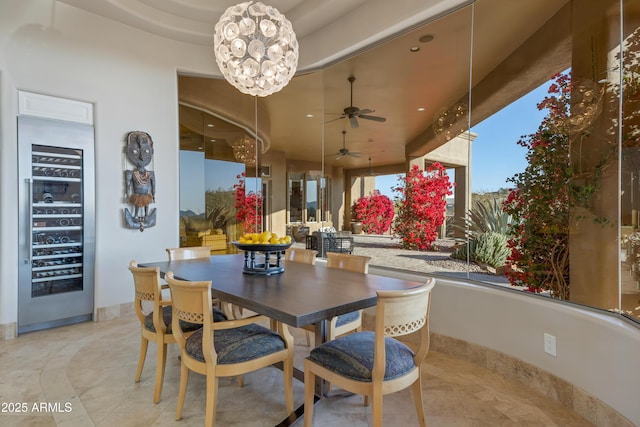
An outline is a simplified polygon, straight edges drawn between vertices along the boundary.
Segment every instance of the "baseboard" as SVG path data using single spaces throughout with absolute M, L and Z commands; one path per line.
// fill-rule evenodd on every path
M 124 317 L 129 317 L 135 315 L 135 309 L 134 311 L 133 301 L 128 303 L 124 303 L 107 307 L 101 307 L 97 308 L 95 318 L 97 322 L 112 320 Z
M 430 333 L 430 350 L 446 354 L 474 364 L 497 373 L 509 379 L 518 381 L 580 415 L 592 424 L 599 426 L 609 426 L 634 427 L 633 423 L 597 398 L 568 382 L 542 369 L 506 354 L 475 344 L 435 333 Z
M 17 323 L 13 322 L 13 323 L 4 324 L 0 324 L 0 341 L 7 340 L 15 339 L 17 336 Z

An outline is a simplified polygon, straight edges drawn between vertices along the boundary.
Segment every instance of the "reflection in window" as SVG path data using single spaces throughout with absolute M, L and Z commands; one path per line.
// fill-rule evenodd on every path
M 300 173 L 289 173 L 289 223 L 303 223 L 303 209 L 304 205 L 303 200 L 304 190 L 303 192 L 304 174 Z
M 289 173 L 289 223 L 302 223 L 328 221 L 330 220 L 329 186 L 330 182 L 329 178 L 315 175 L 300 173 Z
M 306 214 L 307 222 L 314 222 L 318 221 L 317 213 L 318 207 L 318 180 L 313 176 L 307 176 L 306 187 Z

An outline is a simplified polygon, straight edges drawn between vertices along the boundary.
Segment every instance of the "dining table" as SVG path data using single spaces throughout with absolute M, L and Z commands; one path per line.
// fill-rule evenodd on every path
M 212 296 L 229 303 L 234 304 L 290 326 L 301 327 L 313 324 L 315 331 L 315 346 L 327 342 L 327 320 L 339 315 L 375 306 L 377 301 L 376 290 L 400 290 L 421 286 L 419 282 L 372 274 L 364 274 L 339 269 L 327 268 L 325 263 L 319 262 L 314 265 L 285 261 L 283 271 L 276 274 L 249 274 L 242 272 L 246 262 L 243 254 L 229 254 L 225 255 L 214 255 L 208 258 L 140 263 L 145 267 L 158 267 L 163 277 L 166 272 L 171 271 L 177 279 L 191 281 L 211 281 Z M 316 396 L 323 396 L 326 391 L 321 381 L 316 383 Z M 302 372 L 293 372 L 296 378 L 303 381 Z M 288 425 L 295 417 L 280 425 Z M 302 409 L 294 411 L 299 417 Z

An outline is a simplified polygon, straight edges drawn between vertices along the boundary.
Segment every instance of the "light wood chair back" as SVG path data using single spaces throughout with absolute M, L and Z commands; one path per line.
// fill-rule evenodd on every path
M 211 246 L 196 246 L 194 247 L 168 248 L 166 250 L 170 261 L 177 260 L 196 259 L 207 258 L 211 257 Z
M 285 252 L 284 260 L 287 261 L 302 263 L 306 264 L 315 265 L 316 258 L 317 254 L 316 250 L 307 249 L 299 248 L 293 248 L 289 247 Z
M 141 330 L 141 341 L 139 358 L 135 381 L 139 383 L 145 362 L 149 341 L 156 343 L 158 348 L 157 353 L 155 388 L 153 402 L 158 403 L 161 396 L 166 363 L 167 344 L 175 342 L 173 335 L 167 329 L 163 316 L 164 308 L 171 305 L 171 301 L 162 299 L 162 295 L 159 268 L 147 268 L 138 266 L 136 261 L 132 260 L 128 267 L 132 274 L 135 288 L 134 307 L 137 316 L 140 322 Z M 152 327 L 149 327 L 148 316 L 152 316 Z
M 319 362 L 313 359 L 313 352 L 322 353 L 322 349 L 314 349 L 309 358 L 305 359 L 304 366 L 305 378 L 304 427 L 310 427 L 313 421 L 314 401 L 314 387 L 316 375 L 349 392 L 365 395 L 365 406 L 371 400 L 372 412 L 372 426 L 382 427 L 382 417 L 383 395 L 396 392 L 412 386 L 415 406 L 420 427 L 425 427 L 426 423 L 423 405 L 421 378 L 424 360 L 429 348 L 429 319 L 431 292 L 435 284 L 435 279 L 431 278 L 421 286 L 412 289 L 393 291 L 377 291 L 376 321 L 372 347 L 370 332 L 364 332 L 339 338 L 335 343 L 325 343 L 326 347 L 336 343 L 335 348 L 343 348 L 345 354 L 337 355 L 335 360 Z M 393 339 L 395 348 L 405 348 L 402 352 L 395 351 L 390 357 L 397 357 L 401 353 L 409 350 L 402 358 L 412 357 L 409 348 L 396 341 L 394 337 L 406 335 L 412 333 L 419 333 L 419 347 L 413 354 L 413 363 L 390 379 L 384 379 L 387 362 L 386 348 L 391 344 L 384 339 Z M 344 360 L 369 360 L 373 355 L 373 366 L 370 371 L 370 377 L 357 379 L 339 372 L 343 370 Z M 359 345 L 348 345 L 349 340 Z M 332 369 L 340 366 L 340 370 Z
M 367 256 L 332 252 L 327 252 L 327 267 L 345 270 L 364 274 L 368 274 L 369 263 L 371 258 Z
M 356 255 L 343 253 L 327 252 L 327 268 L 340 269 L 368 275 L 368 268 L 371 258 L 367 256 Z M 360 331 L 362 328 L 362 320 L 363 310 L 359 310 L 358 315 L 351 320 L 346 322 L 339 316 L 334 317 L 327 322 L 327 340 L 335 339 L 336 337 L 352 331 Z M 311 346 L 310 332 L 314 332 L 315 328 L 314 325 L 308 325 L 303 327 L 306 333 L 306 341 L 308 346 Z
M 264 322 L 268 319 L 263 316 L 214 322 L 211 300 L 211 281 L 184 281 L 176 279 L 172 272 L 166 272 L 165 277 L 170 287 L 174 313 L 172 328 L 175 339 L 181 350 L 181 368 L 179 392 L 176 414 L 176 420 L 181 419 L 187 385 L 189 370 L 207 376 L 205 426 L 210 427 L 215 426 L 218 389 L 218 377 L 239 376 L 281 362 L 283 363 L 285 397 L 287 416 L 293 412 L 293 339 L 286 326 L 280 322 L 273 322 L 276 332 L 255 324 Z M 233 341 L 234 345 L 240 346 L 244 337 L 254 338 L 260 335 L 269 340 L 276 340 L 284 343 L 283 349 L 260 355 L 253 354 L 255 348 L 247 347 L 236 350 L 243 352 L 243 360 L 235 363 L 218 363 L 218 357 L 216 336 L 220 336 L 220 346 L 224 347 L 225 340 Z M 186 322 L 198 323 L 203 325 L 202 329 L 188 337 L 181 329 L 181 321 Z M 195 350 L 203 356 L 204 362 L 194 355 Z M 247 344 L 256 346 L 249 338 Z M 229 334 L 234 335 L 232 340 Z
M 371 258 L 367 256 L 339 253 L 327 252 L 327 267 L 332 268 L 345 270 L 363 274 L 368 274 L 369 263 Z M 341 322 L 341 316 L 337 316 L 331 319 L 327 326 L 327 339 L 331 340 L 337 337 L 353 331 L 357 332 L 362 330 L 362 326 L 363 310 L 359 310 L 357 318 L 349 322 Z
M 304 264 L 315 265 L 317 252 L 316 250 L 307 249 L 299 248 L 288 248 L 285 252 L 285 261 L 295 262 Z M 314 325 L 308 325 L 310 326 L 304 327 L 307 346 L 310 346 L 311 341 L 310 332 L 314 331 Z

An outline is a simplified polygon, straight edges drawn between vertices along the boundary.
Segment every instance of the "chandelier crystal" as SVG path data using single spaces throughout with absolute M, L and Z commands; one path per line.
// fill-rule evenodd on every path
M 245 135 L 241 138 L 237 140 L 232 144 L 232 148 L 235 160 L 248 166 L 256 166 L 256 144 L 255 140 Z
M 451 140 L 465 131 L 467 127 L 467 123 L 465 119 L 469 111 L 468 107 L 466 103 L 460 102 L 449 108 L 443 108 L 438 111 L 434 119 L 432 127 L 435 134 L 439 137 L 446 141 Z
M 241 92 L 254 96 L 267 96 L 280 90 L 287 85 L 297 69 L 298 59 L 298 43 L 290 21 L 276 9 L 259 2 L 248 1 L 228 8 L 215 26 L 214 45 L 216 61 L 226 80 Z

